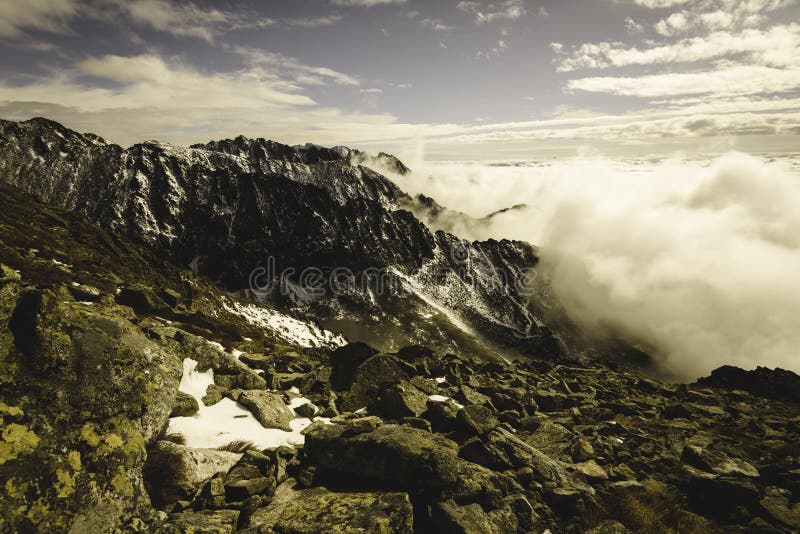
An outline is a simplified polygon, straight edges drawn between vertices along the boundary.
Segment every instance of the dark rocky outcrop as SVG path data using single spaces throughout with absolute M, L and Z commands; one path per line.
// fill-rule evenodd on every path
M 731 366 L 722 366 L 712 372 L 710 376 L 698 379 L 696 383 L 702 386 L 746 391 L 754 395 L 787 402 L 800 403 L 800 376 L 793 372 L 778 368 L 773 370 L 763 367 L 758 367 L 754 370 L 749 371 Z

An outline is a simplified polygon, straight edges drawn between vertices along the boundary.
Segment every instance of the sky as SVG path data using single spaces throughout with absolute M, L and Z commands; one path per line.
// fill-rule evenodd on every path
M 42 115 L 81 131 L 91 131 L 124 146 L 152 138 L 183 145 L 244 134 L 294 144 L 309 142 L 419 155 L 430 160 L 521 160 L 587 153 L 618 155 L 688 152 L 719 153 L 732 149 L 755 153 L 800 152 L 800 0 L 276 0 L 179 1 L 175 0 L 3 0 L 0 4 L 0 118 L 20 120 Z

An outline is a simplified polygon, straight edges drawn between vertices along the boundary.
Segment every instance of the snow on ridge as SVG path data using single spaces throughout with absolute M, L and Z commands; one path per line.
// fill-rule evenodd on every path
M 274 310 L 251 304 L 242 304 L 234 301 L 231 305 L 227 303 L 222 304 L 226 311 L 238 315 L 253 325 L 268 329 L 292 344 L 304 347 L 336 347 L 346 344 L 346 340 L 340 335 L 321 328 L 317 325 L 299 320 Z

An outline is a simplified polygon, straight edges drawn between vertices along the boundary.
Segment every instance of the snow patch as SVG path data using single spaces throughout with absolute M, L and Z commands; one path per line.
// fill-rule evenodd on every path
M 236 440 L 250 441 L 260 449 L 276 448 L 280 446 L 295 446 L 304 444 L 305 437 L 300 433 L 315 421 L 322 421 L 329 425 L 330 419 L 318 417 L 312 419 L 296 417 L 290 423 L 291 432 L 275 429 L 264 428 L 244 406 L 228 398 L 224 398 L 213 406 L 205 406 L 202 400 L 208 386 L 214 383 L 212 369 L 201 373 L 196 370 L 198 362 L 187 357 L 183 363 L 183 375 L 180 383 L 179 390 L 192 396 L 198 401 L 199 409 L 195 415 L 187 417 L 174 417 L 169 419 L 169 431 L 182 434 L 186 439 L 186 445 L 195 448 L 216 448 Z M 288 407 L 292 409 L 311 401 L 302 397 L 293 398 Z
M 346 341 L 342 336 L 323 329 L 311 323 L 304 322 L 279 312 L 251 304 L 243 304 L 235 302 L 230 305 L 224 302 L 223 307 L 229 312 L 241 316 L 250 324 L 271 330 L 280 337 L 292 344 L 304 347 L 318 347 L 322 346 L 333 347 L 345 345 Z
M 459 409 L 465 407 L 451 398 L 446 396 L 440 395 L 428 395 L 429 400 L 436 402 L 451 402 Z

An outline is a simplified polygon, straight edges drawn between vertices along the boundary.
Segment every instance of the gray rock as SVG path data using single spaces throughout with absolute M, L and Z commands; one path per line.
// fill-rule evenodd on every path
M 366 534 L 384 534 L 388 533 L 409 534 L 413 533 L 413 512 L 409 496 L 405 493 L 379 492 L 362 493 L 346 492 L 333 492 L 321 487 L 298 490 L 294 487 L 294 482 L 290 479 L 277 490 L 273 500 L 268 506 L 257 510 L 250 516 L 247 527 L 242 531 L 249 534 L 280 532 L 290 532 L 294 534 L 316 534 L 322 532 L 358 532 Z
M 158 441 L 150 450 L 143 470 L 146 486 L 155 505 L 163 509 L 178 501 L 190 499 L 197 491 L 203 482 L 216 473 L 225 473 L 240 460 L 242 454 L 212 449 L 202 449 L 192 448 L 166 441 Z
M 163 527 L 165 531 L 170 534 L 183 534 L 187 533 L 198 534 L 231 534 L 236 531 L 240 511 L 236 510 L 203 510 L 201 511 L 187 511 L 171 514 L 167 524 Z
M 324 468 L 344 474 L 358 475 L 379 480 L 388 487 L 410 490 L 415 489 L 433 490 L 450 486 L 456 482 L 458 459 L 456 455 L 457 445 L 444 437 L 414 428 L 385 424 L 369 432 L 348 436 L 347 427 L 338 425 L 329 425 L 306 435 L 304 452 L 310 461 Z
M 293 418 L 293 413 L 285 404 L 280 394 L 261 390 L 247 390 L 241 392 L 238 398 L 238 402 L 245 406 L 265 428 L 274 428 L 286 431 L 291 431 L 290 422 Z
M 456 420 L 462 430 L 472 435 L 484 435 L 498 426 L 499 422 L 490 409 L 484 406 L 478 405 L 469 405 L 458 411 L 456 416 Z
M 176 396 L 175 403 L 170 414 L 170 417 L 191 416 L 195 414 L 199 409 L 199 405 L 196 399 L 192 396 L 182 392 L 178 391 Z

